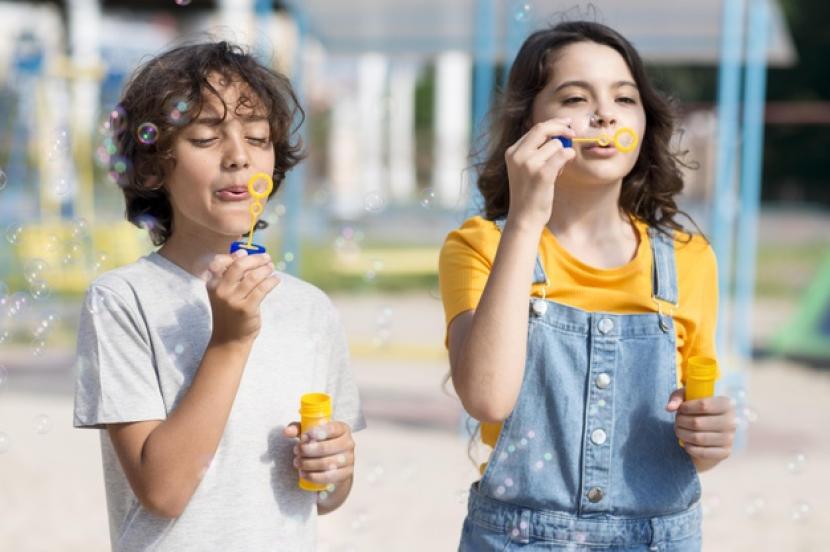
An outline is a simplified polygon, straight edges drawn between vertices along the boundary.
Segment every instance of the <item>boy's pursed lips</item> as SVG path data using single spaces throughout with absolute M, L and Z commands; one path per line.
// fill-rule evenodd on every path
M 230 201 L 239 201 L 247 199 L 250 195 L 247 186 L 243 185 L 232 185 L 220 189 L 215 192 L 216 196 L 223 200 Z

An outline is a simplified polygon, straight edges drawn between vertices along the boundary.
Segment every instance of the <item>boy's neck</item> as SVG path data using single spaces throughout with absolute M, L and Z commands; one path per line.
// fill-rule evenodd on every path
M 172 235 L 157 252 L 194 276 L 203 277 L 209 264 L 217 254 L 228 254 L 232 239 L 219 236 L 207 239 L 203 236 L 194 235 L 190 236 L 180 232 Z

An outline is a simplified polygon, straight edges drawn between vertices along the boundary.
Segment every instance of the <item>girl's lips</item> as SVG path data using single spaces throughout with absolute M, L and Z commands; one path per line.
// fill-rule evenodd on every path
M 614 156 L 617 152 L 616 148 L 612 146 L 603 147 L 592 145 L 593 146 L 584 147 L 582 150 L 583 155 L 587 157 L 608 158 Z
M 226 188 L 216 192 L 216 196 L 223 201 L 243 201 L 249 199 L 249 193 L 247 189 L 242 189 Z

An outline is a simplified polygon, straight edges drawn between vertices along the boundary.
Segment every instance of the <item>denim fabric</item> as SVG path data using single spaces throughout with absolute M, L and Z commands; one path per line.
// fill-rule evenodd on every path
M 513 411 L 504 424 L 484 475 L 471 491 L 469 509 L 462 536 L 461 550 L 506 550 L 523 542 L 522 550 L 578 549 L 582 546 L 612 550 L 700 550 L 699 482 L 696 469 L 674 434 L 674 415 L 664 409 L 676 381 L 676 334 L 670 311 L 678 296 L 673 240 L 650 229 L 653 258 L 653 292 L 656 312 L 640 314 L 615 314 L 585 311 L 541 298 L 530 299 L 527 357 L 522 387 Z M 536 259 L 535 282 L 547 282 L 541 259 Z

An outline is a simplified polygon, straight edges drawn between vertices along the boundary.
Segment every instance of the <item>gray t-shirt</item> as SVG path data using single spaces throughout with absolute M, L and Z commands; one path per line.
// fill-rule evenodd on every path
M 212 317 L 205 283 L 155 252 L 136 262 L 101 275 L 88 290 L 79 322 L 74 426 L 101 429 L 101 443 L 112 546 L 115 551 L 181 551 L 241 550 L 306 551 L 315 549 L 316 523 L 315 494 L 297 488 L 297 471 L 292 467 L 293 442 L 281 435 L 284 426 L 299 419 L 299 399 L 304 392 L 325 391 L 333 397 L 333 419 L 344 421 L 355 431 L 365 428 L 357 388 L 348 365 L 348 350 L 343 327 L 331 302 L 318 288 L 285 274 L 280 274 L 281 282 L 261 303 L 261 330 L 251 351 L 224 433 L 212 462 L 182 515 L 174 520 L 157 517 L 142 507 L 131 489 L 105 429 L 105 424 L 164 419 L 175 409 L 192 382 L 212 333 Z

